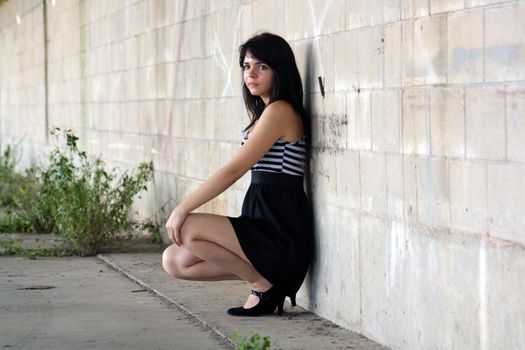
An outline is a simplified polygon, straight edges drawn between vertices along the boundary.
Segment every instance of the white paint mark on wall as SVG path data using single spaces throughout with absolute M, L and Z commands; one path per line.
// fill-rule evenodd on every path
M 220 95 L 223 97 L 228 95 L 228 92 L 233 90 L 232 83 L 232 73 L 233 67 L 236 67 L 236 54 L 231 55 L 230 63 L 227 59 L 223 49 L 220 44 L 218 31 L 214 31 L 214 38 L 212 41 L 214 55 L 213 56 L 215 62 L 223 72 L 225 80 L 223 89 Z M 242 14 L 242 10 L 237 12 L 236 27 L 237 28 L 241 27 Z M 235 45 L 238 41 L 239 30 L 235 30 L 232 39 L 232 41 Z
M 313 46 L 316 57 L 315 62 L 319 63 L 318 67 L 320 68 L 319 75 L 324 77 L 324 71 L 322 61 L 322 57 L 320 51 L 319 41 L 325 21 L 327 16 L 328 10 L 332 4 L 332 0 L 324 1 L 324 6 L 321 13 L 316 12 L 316 9 L 314 8 L 313 1 L 308 1 L 308 4 L 310 16 L 310 22 L 313 27 L 313 37 L 314 35 Z

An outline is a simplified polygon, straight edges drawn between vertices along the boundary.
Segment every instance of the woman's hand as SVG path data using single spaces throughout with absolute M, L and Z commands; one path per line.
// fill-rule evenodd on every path
M 188 215 L 188 213 L 177 206 L 172 212 L 166 224 L 167 233 L 170 240 L 174 241 L 178 246 L 182 246 L 181 233 L 181 228 L 184 222 Z

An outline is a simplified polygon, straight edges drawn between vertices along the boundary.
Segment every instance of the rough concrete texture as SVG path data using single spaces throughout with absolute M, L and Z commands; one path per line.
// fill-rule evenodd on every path
M 36 260 L 1 257 L 0 262 L 0 348 L 5 349 L 123 349 L 193 349 L 197 350 L 210 349 L 230 349 L 232 346 L 183 312 L 152 295 L 148 290 L 125 278 L 97 258 L 40 258 Z
M 298 300 L 306 309 L 395 349 L 447 348 L 451 344 L 461 349 L 525 348 L 525 314 L 522 301 L 523 280 L 517 271 L 525 264 L 525 184 L 525 81 L 524 0 L 330 0 L 233 0 L 225 1 L 161 0 L 91 1 L 69 0 L 19 0 L 2 2 L 0 9 L 0 146 L 21 142 L 21 168 L 38 159 L 53 145 L 46 129 L 55 126 L 73 129 L 80 138 L 80 144 L 90 155 L 100 155 L 109 164 L 127 168 L 147 159 L 155 161 L 156 179 L 136 207 L 144 217 L 155 213 L 167 202 L 171 206 L 193 190 L 237 151 L 247 118 L 241 99 L 237 46 L 257 31 L 269 30 L 285 37 L 293 47 L 305 88 L 305 103 L 311 115 L 313 124 L 310 192 L 316 219 L 317 251 L 314 264 Z M 218 214 L 238 216 L 248 180 L 247 176 L 228 191 L 199 210 Z
M 365 338 L 358 334 L 344 329 L 310 312 L 299 306 L 292 308 L 289 303 L 285 304 L 285 313 L 280 317 L 276 314 L 268 316 L 252 317 L 231 317 L 225 312 L 230 307 L 242 305 L 249 293 L 249 288 L 245 283 L 232 281 L 216 282 L 199 282 L 178 280 L 168 276 L 161 268 L 161 255 L 157 253 L 135 253 L 133 254 L 107 254 L 99 255 L 100 259 L 159 296 L 182 309 L 223 337 L 228 338 L 235 332 L 243 336 L 247 336 L 256 333 L 270 337 L 272 344 L 280 348 L 289 350 L 348 349 L 373 350 L 386 348 Z

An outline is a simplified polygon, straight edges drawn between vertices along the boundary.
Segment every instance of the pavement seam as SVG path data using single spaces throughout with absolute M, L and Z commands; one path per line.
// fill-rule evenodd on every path
M 235 347 L 236 345 L 231 338 L 222 333 L 221 331 L 207 323 L 204 319 L 190 310 L 151 286 L 145 282 L 134 276 L 123 269 L 113 262 L 108 257 L 103 254 L 98 254 L 96 257 L 105 263 L 110 267 L 119 272 L 126 277 L 152 293 L 157 297 L 161 299 L 165 302 L 176 307 L 183 312 L 199 323 L 205 328 L 210 331 L 216 334 L 217 336 L 230 345 Z

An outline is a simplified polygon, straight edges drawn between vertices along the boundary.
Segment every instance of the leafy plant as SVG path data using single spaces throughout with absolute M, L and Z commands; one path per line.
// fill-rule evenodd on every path
M 146 183 L 152 179 L 154 170 L 152 162 L 146 163 L 141 163 L 135 171 L 126 171 L 119 175 L 116 169 L 108 172 L 102 159 L 89 160 L 86 153 L 78 149 L 77 144 L 78 139 L 71 130 L 66 130 L 62 133 L 66 143 L 66 149 L 55 148 L 48 157 L 49 167 L 43 171 L 40 176 L 42 183 L 41 194 L 39 201 L 38 221 L 45 224 L 45 216 L 49 215 L 54 220 L 55 230 L 65 241 L 75 254 L 90 255 L 95 254 L 108 240 L 119 236 L 123 231 L 131 229 L 134 223 L 130 216 L 130 209 L 136 196 L 140 191 L 147 190 Z M 51 133 L 58 140 L 61 134 L 60 129 L 56 128 Z
M 117 169 L 106 170 L 104 162 L 98 158 L 91 161 L 85 152 L 79 150 L 77 144 L 79 140 L 72 131 L 55 128 L 51 132 L 58 144 L 48 156 L 46 167 L 31 167 L 23 174 L 15 173 L 17 159 L 15 149 L 9 146 L 0 156 L 0 232 L 47 232 L 56 234 L 62 246 L 67 248 L 72 254 L 87 255 L 96 254 L 100 248 L 110 240 L 122 237 L 122 233 L 126 232 L 133 228 L 147 230 L 155 241 L 161 241 L 160 232 L 161 225 L 157 216 L 142 222 L 135 222 L 129 212 L 137 195 L 147 188 L 146 183 L 152 180 L 154 171 L 152 162 L 140 164 L 136 169 L 122 172 Z M 4 240 L 4 252 L 20 252 L 15 242 L 10 243 Z M 65 147 L 59 147 L 60 142 L 65 140 Z
M 18 160 L 16 147 L 8 146 L 0 155 L 0 232 L 31 232 L 35 230 L 33 219 L 31 213 L 34 207 L 34 200 L 37 196 L 39 189 L 39 184 L 36 175 L 36 168 L 32 167 L 26 170 L 24 174 L 16 173 L 15 167 Z
M 262 337 L 257 333 L 253 334 L 250 338 L 244 337 L 241 338 L 235 331 L 232 336 L 233 340 L 237 343 L 235 350 L 271 350 L 271 344 L 270 337 L 266 336 Z M 278 348 L 274 350 L 279 350 Z

